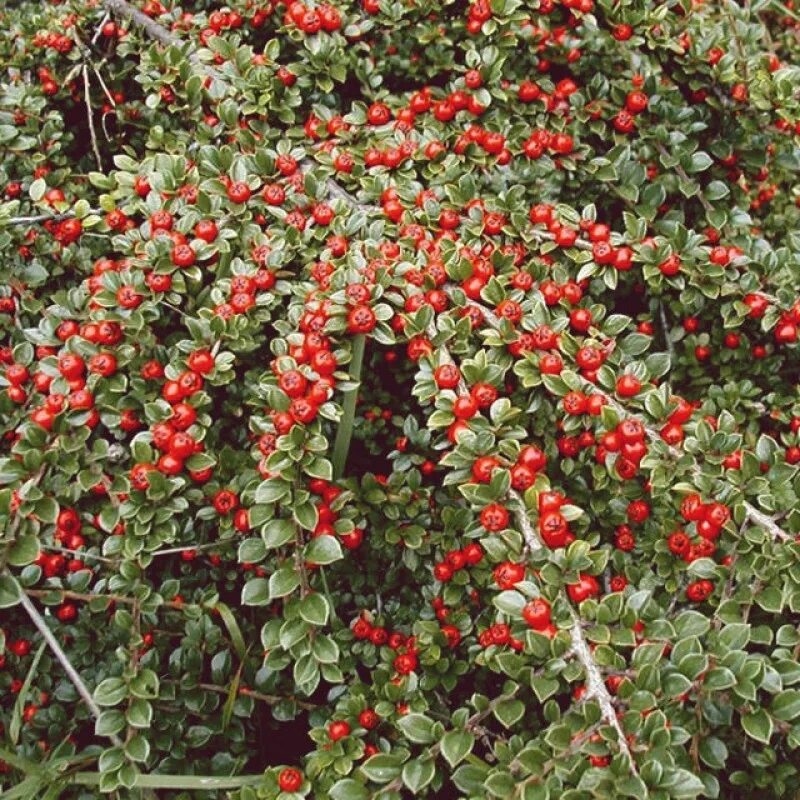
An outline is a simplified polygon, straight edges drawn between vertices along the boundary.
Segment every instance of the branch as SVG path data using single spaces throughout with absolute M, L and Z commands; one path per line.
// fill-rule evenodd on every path
M 72 665 L 62 648 L 43 618 L 25 592 L 20 592 L 20 603 L 27 612 L 33 623 L 49 646 L 92 715 L 96 719 L 100 716 L 101 710 L 94 701 L 92 696 L 79 674 Z M 123 743 L 115 734 L 109 737 L 116 746 L 122 747 Z
M 314 710 L 319 707 L 315 704 L 300 700 L 292 696 L 285 696 L 266 694 L 246 688 L 240 688 L 238 693 L 271 705 L 286 701 L 294 702 L 298 707 L 304 710 Z M 228 695 L 230 691 L 230 687 L 217 686 L 212 684 L 200 683 L 197 687 L 203 690 L 221 694 Z
M 676 459 L 681 457 L 683 453 L 675 447 L 666 444 L 661 437 L 659 432 L 650 426 L 641 416 L 626 409 L 614 398 L 603 391 L 590 381 L 578 375 L 580 381 L 583 388 L 599 394 L 604 397 L 607 404 L 622 416 L 637 419 L 642 425 L 649 440 L 659 442 L 666 447 L 669 455 Z M 784 541 L 795 541 L 796 537 L 788 533 L 776 524 L 774 520 L 745 501 L 744 505 L 749 518 L 769 531 L 774 538 Z M 490 310 L 477 303 L 470 301 L 467 305 L 472 305 L 480 310 L 489 324 L 497 330 L 500 326 L 500 319 Z M 664 323 L 666 338 L 669 343 L 669 338 L 664 313 L 661 305 L 662 319 Z M 523 530 L 527 543 L 530 539 Z M 529 524 L 526 517 L 523 522 Z
M 46 598 L 55 594 L 60 596 L 62 600 L 71 600 L 88 603 L 101 599 L 106 600 L 109 604 L 134 605 L 139 602 L 136 598 L 114 594 L 102 594 L 82 593 L 53 587 L 41 589 L 25 589 L 25 594 L 31 597 Z M 166 607 L 171 609 L 180 610 L 195 607 L 195 604 L 190 604 L 177 601 L 168 601 L 164 600 L 158 607 Z
M 6 219 L 0 219 L 0 225 L 11 226 L 34 224 L 51 221 L 54 222 L 59 222 L 64 220 L 73 218 L 75 215 L 74 211 L 70 211 L 57 214 L 46 214 L 30 216 L 13 217 Z
M 574 608 L 570 606 L 572 625 L 570 630 L 573 651 L 583 667 L 586 675 L 587 698 L 594 698 L 599 704 L 603 718 L 607 724 L 614 728 L 619 748 L 628 759 L 631 770 L 634 775 L 638 774 L 636 764 L 627 739 L 620 723 L 613 705 L 613 700 L 607 688 L 600 671 L 592 656 L 591 651 L 582 631 L 580 618 Z
M 744 504 L 747 517 L 752 521 L 762 526 L 775 538 L 784 541 L 796 541 L 796 537 L 791 535 L 778 526 L 773 519 L 762 512 L 746 501 Z
M 85 63 L 82 69 L 84 88 L 84 95 L 89 133 L 90 139 L 98 170 L 102 171 L 103 167 L 96 134 L 93 115 L 93 108 L 91 102 L 89 77 L 87 65 Z
M 107 10 L 129 20 L 134 24 L 143 29 L 148 36 L 166 46 L 181 46 L 185 43 L 170 33 L 167 29 L 124 0 L 103 0 L 103 4 Z

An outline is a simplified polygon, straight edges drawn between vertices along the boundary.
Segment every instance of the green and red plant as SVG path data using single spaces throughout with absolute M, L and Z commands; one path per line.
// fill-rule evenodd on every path
M 738 798 L 794 796 L 800 768 L 800 418 L 798 328 L 800 324 L 800 16 L 791 1 L 493 0 L 408 3 L 158 2 L 25 0 L 3 10 L 0 48 L 7 76 L 0 99 L 0 243 L 4 258 L 0 283 L 0 787 L 8 798 L 166 797 L 308 798 Z

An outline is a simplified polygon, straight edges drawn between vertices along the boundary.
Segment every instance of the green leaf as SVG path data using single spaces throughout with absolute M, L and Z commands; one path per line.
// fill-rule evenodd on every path
M 313 564 L 324 565 L 330 564 L 343 558 L 343 552 L 340 544 L 338 540 L 335 536 L 327 535 L 323 535 L 312 539 L 306 546 L 304 556 L 306 561 Z
M 429 758 L 420 758 L 409 761 L 405 764 L 402 771 L 402 779 L 407 788 L 416 795 L 433 780 L 435 773 L 435 767 L 433 759 Z
M 692 155 L 687 168 L 687 172 L 696 173 L 706 170 L 713 164 L 713 159 L 705 151 L 697 151 Z
M 325 597 L 319 594 L 311 594 L 302 600 L 299 609 L 300 616 L 307 622 L 318 627 L 323 626 L 327 623 L 329 615 L 329 608 L 328 603 Z
M 406 737 L 411 741 L 420 744 L 428 744 L 434 741 L 435 737 L 433 733 L 433 721 L 425 715 L 418 713 L 410 713 L 400 718 L 397 725 Z
M 150 745 L 146 736 L 142 734 L 136 734 L 129 740 L 125 746 L 125 753 L 132 761 L 142 762 L 146 761 L 149 756 L 150 750 Z
M 342 779 L 332 786 L 329 793 L 332 800 L 367 800 L 369 793 L 365 786 L 352 779 Z
M 151 726 L 153 715 L 153 709 L 151 704 L 146 700 L 139 698 L 134 698 L 129 705 L 125 715 L 128 723 L 133 727 L 145 729 Z M 114 710 L 103 712 L 105 714 L 114 714 L 119 713 Z
M 514 699 L 508 699 L 497 704 L 493 710 L 494 715 L 504 727 L 509 728 L 521 719 L 525 711 L 525 706 L 522 701 Z
M 472 750 L 475 740 L 473 735 L 466 731 L 453 730 L 445 734 L 441 741 L 441 754 L 450 765 L 454 769 Z
M 284 519 L 273 519 L 266 523 L 262 532 L 262 536 L 265 546 L 270 549 L 282 546 L 294 538 L 295 534 L 295 529 L 292 521 Z
M 8 608 L 17 605 L 20 601 L 20 589 L 16 580 L 10 575 L 0 575 L 0 608 Z
M 519 618 L 521 615 L 522 610 L 526 603 L 525 596 L 514 590 L 506 590 L 495 596 L 493 600 L 495 606 L 501 611 L 506 614 Z
M 387 783 L 400 775 L 402 760 L 396 755 L 385 753 L 379 753 L 369 758 L 361 767 L 361 772 L 370 780 L 376 783 Z
M 258 563 L 264 560 L 267 553 L 267 549 L 265 543 L 262 539 L 254 538 L 250 538 L 241 542 L 238 552 L 238 561 L 241 563 Z
M 775 696 L 770 707 L 770 713 L 776 718 L 783 721 L 791 721 L 800 715 L 800 690 L 790 689 L 782 692 Z
M 95 689 L 93 695 L 95 702 L 100 706 L 115 706 L 124 700 L 128 695 L 128 687 L 124 680 L 116 677 L 104 679 Z
M 728 756 L 728 751 L 726 746 L 723 741 L 713 736 L 704 736 L 700 739 L 699 750 L 699 754 L 702 761 L 707 765 L 713 769 L 723 769 Z
M 744 731 L 752 738 L 765 744 L 768 744 L 773 732 L 773 721 L 763 708 L 751 713 L 742 715 L 741 720 Z
M 705 787 L 702 781 L 695 775 L 687 770 L 678 768 L 670 768 L 669 770 L 665 770 L 663 779 L 659 784 L 659 789 L 667 790 L 669 796 L 678 800 L 685 798 L 694 798 L 701 794 L 705 793 Z
M 110 709 L 102 712 L 95 722 L 95 734 L 99 736 L 111 736 L 116 734 L 123 730 L 126 724 L 126 719 L 125 715 L 122 711 L 115 709 Z
M 710 628 L 710 621 L 708 617 L 699 612 L 688 610 L 683 612 L 675 619 L 674 626 L 678 637 L 681 638 L 692 636 L 700 636 L 706 633 Z
M 271 575 L 269 579 L 269 598 L 272 599 L 283 597 L 293 592 L 300 584 L 300 578 L 294 566 L 285 566 L 280 569 Z
M 309 464 L 305 465 L 304 470 L 309 476 L 328 481 L 332 480 L 332 468 L 331 463 L 326 459 L 315 455 Z
M 269 590 L 266 578 L 254 578 L 247 581 L 242 588 L 241 602 L 245 605 L 255 606 L 260 605 L 266 605 L 269 601 Z
M 31 200 L 36 203 L 42 199 L 47 189 L 46 181 L 42 178 L 38 178 L 32 182 L 29 189 L 29 193 Z
M 259 504 L 266 504 L 275 503 L 285 497 L 290 491 L 290 484 L 278 478 L 272 478 L 262 482 L 257 488 L 255 494 L 255 502 Z
M 560 684 L 558 680 L 541 677 L 532 678 L 531 686 L 539 701 L 542 703 L 549 697 L 557 692 Z

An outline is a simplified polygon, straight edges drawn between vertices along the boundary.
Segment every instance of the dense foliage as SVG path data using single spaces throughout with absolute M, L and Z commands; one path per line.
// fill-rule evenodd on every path
M 790 0 L 443 0 L 330 2 L 231 1 L 16 0 L 2 4 L 0 126 L 0 726 L 0 788 L 4 798 L 383 798 L 790 798 L 800 780 L 800 416 L 798 334 L 800 323 L 800 17 Z

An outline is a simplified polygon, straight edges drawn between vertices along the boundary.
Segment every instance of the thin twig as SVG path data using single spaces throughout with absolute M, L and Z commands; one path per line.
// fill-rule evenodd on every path
M 110 14 L 106 12 L 97 27 L 90 41 L 92 45 L 95 45 L 101 34 L 102 30 L 105 25 L 110 19 Z
M 43 214 L 39 215 L 14 217 L 6 219 L 0 218 L 0 226 L 15 226 L 41 223 L 50 221 L 55 222 L 59 222 L 64 220 L 73 218 L 75 215 L 74 211 L 71 211 L 58 214 Z
M 20 592 L 20 599 L 21 604 L 63 668 L 70 680 L 95 719 L 100 716 L 101 710 L 94 700 L 91 693 L 82 679 L 69 660 L 58 641 L 26 593 Z M 110 738 L 115 745 L 121 747 L 124 743 L 115 735 L 111 735 Z
M 103 171 L 102 160 L 98 146 L 93 116 L 93 108 L 91 103 L 88 67 L 84 64 L 82 70 L 84 89 L 84 96 L 90 139 L 98 169 Z
M 106 600 L 110 604 L 134 605 L 138 602 L 136 598 L 123 595 L 82 593 L 54 587 L 41 589 L 25 589 L 25 594 L 32 597 L 43 598 L 57 594 L 62 600 L 74 600 L 80 602 L 93 602 L 100 599 Z M 179 601 L 165 601 L 158 606 L 178 610 L 184 610 L 195 606 Z
M 178 38 L 174 36 L 165 28 L 138 9 L 132 6 L 124 0 L 103 0 L 103 4 L 107 10 L 125 18 L 144 30 L 149 37 L 167 46 L 180 46 L 184 43 Z
M 304 710 L 314 710 L 319 707 L 312 703 L 300 700 L 292 696 L 285 696 L 266 694 L 245 687 L 241 687 L 237 692 L 241 695 L 251 697 L 256 700 L 273 705 L 281 702 L 288 701 L 295 703 L 298 707 Z M 212 684 L 201 683 L 197 685 L 200 689 L 226 695 L 229 694 L 230 687 L 217 686 Z
M 612 698 L 606 686 L 599 668 L 593 658 L 588 643 L 583 635 L 581 619 L 570 603 L 572 651 L 581 663 L 586 674 L 587 690 L 587 697 L 597 699 L 604 721 L 615 730 L 620 751 L 627 757 L 632 775 L 638 775 L 637 767 L 626 737 L 614 710 Z M 523 535 L 526 547 L 529 552 L 535 552 L 541 550 L 543 546 L 530 521 L 524 500 L 514 489 L 508 493 L 514 504 L 514 514 L 516 523 Z M 445 345 L 439 348 L 443 359 L 447 363 L 455 363 Z M 492 315 L 497 322 L 496 316 Z
M 665 307 L 663 301 L 659 300 L 659 315 L 663 333 L 670 357 L 671 364 L 674 364 L 675 356 L 674 346 L 671 340 L 669 327 L 666 315 Z
M 796 541 L 796 537 L 789 534 L 776 524 L 774 520 L 746 501 L 744 504 L 747 515 L 749 519 L 767 529 L 774 538 L 784 541 Z

